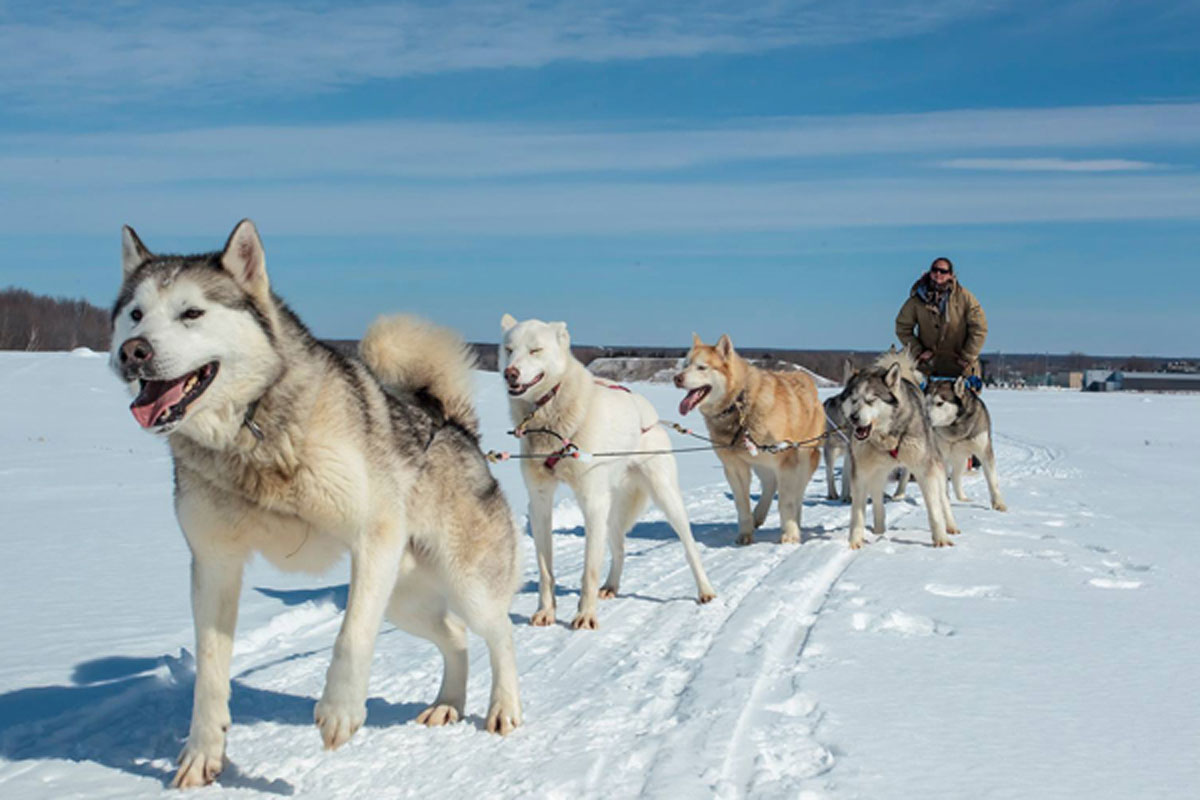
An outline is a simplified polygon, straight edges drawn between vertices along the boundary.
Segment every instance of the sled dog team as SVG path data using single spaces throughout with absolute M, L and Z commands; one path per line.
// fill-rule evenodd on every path
M 436 644 L 445 668 L 437 697 L 416 719 L 427 726 L 447 724 L 464 717 L 468 628 L 487 644 L 493 681 L 485 727 L 504 735 L 522 723 L 511 622 L 507 614 L 521 577 L 517 532 L 509 506 L 480 448 L 479 422 L 472 402 L 472 352 L 454 333 L 409 316 L 382 318 L 369 328 L 355 360 L 318 341 L 271 289 L 262 242 L 253 223 L 244 219 L 217 253 L 156 256 L 128 226 L 123 230 L 121 287 L 114 308 L 110 364 L 135 395 L 130 409 L 141 428 L 165 436 L 174 462 L 176 515 L 192 555 L 191 582 L 196 644 L 196 675 L 192 721 L 173 786 L 209 784 L 222 770 L 230 712 L 230 669 L 243 566 L 257 552 L 283 570 L 324 572 L 348 551 L 351 577 L 345 613 L 314 718 L 327 749 L 345 744 L 365 721 L 369 669 L 382 619 Z M 739 356 L 727 334 L 708 346 L 696 336 L 674 384 L 684 391 L 679 413 L 700 412 L 732 490 L 741 544 L 750 544 L 778 492 L 782 542 L 800 543 L 802 499 L 824 449 L 830 498 L 851 499 L 850 547 L 863 546 L 866 502 L 871 499 L 875 534 L 885 531 L 883 490 L 893 469 L 915 476 L 924 497 L 934 546 L 947 546 L 958 529 L 948 500 L 946 458 L 959 500 L 964 459 L 973 454 L 982 461 L 994 509 L 1005 510 L 996 482 L 990 418 L 982 400 L 962 382 L 932 383 L 924 390 L 907 354 L 890 351 L 865 370 L 847 370 L 843 393 L 822 403 L 807 373 L 763 371 Z M 569 485 L 585 517 L 585 566 L 574 628 L 596 629 L 598 599 L 616 596 L 622 575 L 625 537 L 649 502 L 658 506 L 681 541 L 702 604 L 715 598 L 691 532 L 668 436 L 650 402 L 620 385 L 595 377 L 571 354 L 567 325 L 503 316 L 500 365 L 520 446 L 539 576 L 535 626 L 556 622 L 551 511 L 557 483 Z M 835 491 L 834 461 L 845 455 L 841 493 Z M 761 498 L 751 507 L 751 474 L 761 482 Z M 603 583 L 600 575 L 606 544 L 612 560 Z

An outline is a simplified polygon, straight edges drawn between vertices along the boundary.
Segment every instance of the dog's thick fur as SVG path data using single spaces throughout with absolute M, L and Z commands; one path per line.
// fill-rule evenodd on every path
M 138 395 L 131 407 L 142 427 L 167 437 L 176 473 L 176 514 L 192 554 L 191 576 L 197 668 L 191 728 L 173 785 L 186 788 L 211 782 L 222 768 L 229 714 L 229 672 L 243 565 L 256 552 L 285 570 L 324 571 L 349 551 L 351 574 L 347 606 L 315 717 L 325 747 L 337 748 L 365 722 L 369 667 L 382 618 L 437 644 L 446 665 L 438 697 L 417 721 L 436 726 L 462 718 L 466 696 L 467 626 L 485 639 L 491 656 L 492 684 L 487 729 L 505 734 L 522 721 L 509 610 L 519 575 L 517 535 L 509 508 L 480 450 L 469 380 L 471 362 L 457 336 L 410 318 L 383 319 L 370 330 L 361 348 L 367 365 L 319 343 L 269 288 L 263 248 L 254 225 L 246 219 L 235 228 L 223 251 L 196 256 L 155 256 L 128 226 L 123 231 L 123 283 L 114 308 L 111 365 Z
M 1006 511 L 1007 507 L 998 487 L 995 455 L 992 440 L 992 425 L 989 411 L 980 396 L 966 384 L 965 378 L 960 377 L 953 381 L 931 381 L 926 385 L 925 398 L 930 417 L 944 454 L 949 461 L 951 481 L 957 499 L 961 502 L 969 500 L 962 488 L 962 478 L 971 455 L 979 458 L 987 482 L 992 508 L 999 511 Z
M 853 428 L 851 447 L 853 466 L 851 493 L 850 547 L 857 549 L 862 546 L 865 530 L 865 508 L 868 497 L 873 505 L 875 534 L 882 535 L 886 528 L 883 490 L 889 475 L 899 465 L 905 467 L 916 477 L 925 501 L 934 546 L 941 547 L 953 544 L 946 534 L 959 533 L 948 500 L 944 462 L 917 379 L 912 360 L 907 353 L 893 350 L 879 356 L 873 366 L 854 373 L 839 396 L 843 415 Z
M 716 450 L 732 490 L 738 519 L 738 544 L 752 544 L 755 529 L 762 525 L 778 488 L 782 543 L 800 543 L 803 494 L 820 461 L 821 445 L 817 443 L 825 429 L 825 416 L 812 378 L 804 372 L 773 372 L 752 366 L 735 351 L 729 335 L 722 335 L 714 345 L 707 345 L 694 333 L 693 344 L 674 383 L 687 392 L 679 407 L 683 415 L 698 407 L 704 419 L 711 439 L 722 445 L 735 445 Z M 747 435 L 757 445 L 812 441 L 811 445 L 772 453 L 761 450 L 754 454 L 741 444 Z M 760 479 L 761 496 L 752 513 L 750 505 L 751 471 Z
M 623 567 L 625 537 L 651 498 L 679 537 L 698 588 L 700 604 L 716 597 L 700 561 L 678 484 L 676 463 L 670 451 L 670 441 L 652 405 L 640 395 L 592 375 L 572 354 L 566 323 L 531 319 L 519 322 L 506 313 L 501 320 L 503 336 L 499 354 L 500 370 L 507 384 L 513 424 L 529 423 L 530 432 L 521 439 L 521 454 L 555 453 L 567 438 L 585 452 L 646 452 L 585 462 L 574 459 L 522 459 L 522 474 L 529 493 L 529 519 L 539 566 L 539 608 L 530 621 L 535 625 L 550 625 L 556 620 L 552 548 L 552 504 L 557 483 L 563 482 L 573 490 L 585 520 L 585 565 L 578 610 L 571 627 L 590 629 L 597 628 L 597 598 L 611 598 L 617 593 Z M 610 572 L 603 586 L 598 583 L 606 538 L 611 552 Z M 552 430 L 557 436 L 537 430 Z

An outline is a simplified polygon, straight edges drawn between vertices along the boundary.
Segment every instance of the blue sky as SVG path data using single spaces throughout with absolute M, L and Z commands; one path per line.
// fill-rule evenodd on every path
M 892 341 L 892 321 L 912 282 L 936 255 L 948 255 L 987 310 L 991 328 L 987 351 L 1200 355 L 1200 6 L 1194 3 L 879 1 L 618 3 L 499 0 L 485 3 L 6 3 L 0 13 L 0 283 L 108 304 L 118 290 L 120 225 L 131 223 L 151 249 L 172 252 L 216 249 L 242 216 L 259 223 L 274 287 L 322 337 L 357 337 L 376 313 L 417 311 L 484 341 L 496 340 L 501 313 L 566 320 L 579 343 L 687 345 L 692 331 L 755 346 L 874 349 Z

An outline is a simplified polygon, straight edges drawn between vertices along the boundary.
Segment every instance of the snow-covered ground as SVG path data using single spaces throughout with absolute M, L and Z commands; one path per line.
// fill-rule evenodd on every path
M 734 510 L 713 455 L 680 455 L 682 489 L 718 600 L 698 607 L 680 545 L 653 511 L 633 530 L 621 596 L 602 605 L 599 632 L 570 631 L 582 559 L 581 515 L 569 496 L 561 496 L 555 517 L 560 626 L 536 629 L 525 624 L 536 605 L 533 547 L 526 536 L 526 584 L 512 606 L 526 725 L 504 740 L 481 730 L 489 679 L 485 648 L 473 638 L 467 722 L 431 731 L 412 722 L 437 689 L 441 660 L 433 646 L 389 628 L 379 638 L 366 727 L 341 751 L 324 752 L 311 721 L 345 598 L 346 569 L 319 579 L 286 575 L 255 562 L 246 579 L 234 661 L 230 766 L 202 796 L 429 797 L 1149 798 L 1194 796 L 1200 783 L 1200 643 L 1200 527 L 1191 508 L 1200 479 L 1200 397 L 993 391 L 985 395 L 995 419 L 1006 515 L 989 510 L 981 477 L 967 480 L 972 502 L 955 508 L 964 532 L 951 550 L 933 550 L 919 499 L 888 504 L 888 536 L 855 553 L 846 547 L 848 507 L 825 501 L 823 470 L 810 486 L 804 513 L 805 545 L 780 546 L 774 512 L 754 547 L 734 547 Z M 140 431 L 127 410 L 128 399 L 100 356 L 5 353 L 0 365 L 0 797 L 136 798 L 162 795 L 188 725 L 192 674 L 187 552 L 172 515 L 170 462 L 163 444 Z M 496 374 L 479 374 L 478 395 L 489 447 L 510 448 L 506 403 Z M 515 464 L 494 466 L 514 508 L 523 517 L 525 493 Z M 640 385 L 666 419 L 676 419 L 677 390 Z

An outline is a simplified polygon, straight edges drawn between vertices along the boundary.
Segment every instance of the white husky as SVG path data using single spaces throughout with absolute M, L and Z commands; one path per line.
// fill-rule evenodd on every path
M 698 556 L 678 484 L 676 464 L 672 455 L 659 452 L 585 461 L 558 456 L 522 460 L 522 473 L 529 493 L 529 517 L 539 565 L 539 608 L 530 621 L 535 625 L 550 625 L 556 620 L 552 550 L 552 503 L 557 484 L 561 481 L 572 487 L 585 519 L 585 567 L 578 610 L 571 627 L 593 629 L 597 628 L 597 598 L 616 596 L 623 566 L 625 537 L 651 498 L 662 511 L 682 542 L 699 591 L 699 602 L 705 603 L 716 597 Z M 500 322 L 504 335 L 500 350 L 500 367 L 507 384 L 513 421 L 529 431 L 521 438 L 522 454 L 559 452 L 567 439 L 586 452 L 669 451 L 670 441 L 649 401 L 619 385 L 596 378 L 571 354 L 566 323 L 532 319 L 520 322 L 506 313 Z M 613 559 L 605 585 L 598 584 L 606 534 Z

